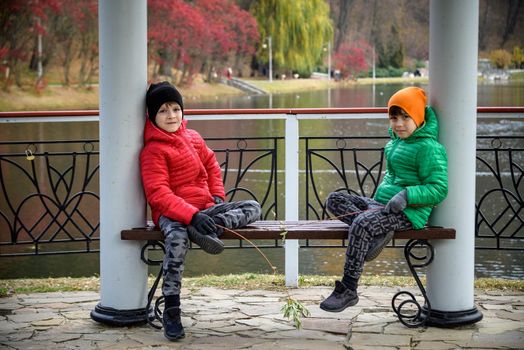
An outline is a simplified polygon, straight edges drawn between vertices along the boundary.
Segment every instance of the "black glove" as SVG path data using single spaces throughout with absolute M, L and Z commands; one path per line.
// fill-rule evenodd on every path
M 386 213 L 398 213 L 405 209 L 407 205 L 407 192 L 405 189 L 398 193 L 390 199 L 385 208 Z
M 214 202 L 215 204 L 219 204 L 224 203 L 224 200 L 218 196 L 213 195 L 215 196 L 213 196 Z
M 216 226 L 214 221 L 211 217 L 206 214 L 201 212 L 197 212 L 193 217 L 190 224 L 199 232 L 206 235 L 209 234 L 215 233 L 216 229 Z

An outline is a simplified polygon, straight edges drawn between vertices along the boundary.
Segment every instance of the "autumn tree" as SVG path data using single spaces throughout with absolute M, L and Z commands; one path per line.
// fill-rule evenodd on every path
M 22 87 L 22 75 L 23 65 L 30 57 L 32 50 L 33 37 L 38 33 L 45 34 L 44 29 L 37 19 L 46 20 L 46 7 L 52 5 L 53 1 L 32 1 L 27 3 L 14 0 L 5 0 L 0 2 L 0 51 L 2 54 L 2 61 L 6 67 L 4 88 L 6 90 L 11 80 L 11 76 L 14 76 L 15 85 Z
M 255 44 L 259 39 L 259 35 L 256 21 L 252 15 L 247 11 L 243 10 L 232 1 L 216 0 L 196 0 L 195 3 L 202 12 L 205 18 L 207 19 L 210 39 L 205 44 L 204 50 L 208 53 L 204 63 L 204 69 L 209 81 L 211 78 L 211 73 L 214 69 L 225 66 L 228 62 L 233 61 L 233 66 L 241 66 L 243 58 L 251 56 L 255 51 Z
M 500 50 L 495 50 L 490 53 L 490 60 L 493 65 L 494 66 L 498 69 L 502 69 L 506 68 L 511 64 L 512 60 L 512 54 L 505 50 L 499 49 Z
M 344 78 L 354 78 L 361 72 L 369 70 L 369 59 L 372 54 L 372 48 L 370 44 L 363 40 L 360 40 L 349 43 L 343 43 L 333 57 L 333 62 L 335 69 L 339 70 Z
M 268 37 L 272 37 L 273 63 L 276 72 L 297 71 L 305 75 L 309 75 L 317 65 L 321 63 L 324 53 L 323 49 L 327 43 L 332 41 L 333 35 L 332 23 L 329 17 L 329 5 L 323 0 L 298 0 L 294 1 L 280 0 L 261 0 L 253 4 L 252 11 L 257 20 L 261 36 L 262 42 L 266 42 Z M 269 62 L 268 52 L 260 45 L 258 55 L 265 64 Z
M 179 73 L 174 80 L 178 83 L 191 81 L 196 73 L 202 72 L 209 76 L 210 72 L 214 69 L 221 69 L 229 59 L 236 56 L 241 57 L 251 55 L 254 51 L 254 46 L 258 39 L 258 33 L 255 20 L 248 12 L 240 9 L 232 0 L 203 0 L 187 1 L 149 0 L 149 28 L 148 32 L 150 56 L 155 63 L 154 74 L 158 73 L 172 77 L 172 67 Z
M 80 61 L 80 66 L 78 74 L 78 80 L 80 85 L 88 84 L 93 76 L 97 72 L 98 66 L 98 9 L 98 0 L 81 0 L 77 2 L 77 8 L 74 13 L 75 20 L 75 24 L 78 28 L 78 38 L 79 44 L 78 53 L 78 57 Z

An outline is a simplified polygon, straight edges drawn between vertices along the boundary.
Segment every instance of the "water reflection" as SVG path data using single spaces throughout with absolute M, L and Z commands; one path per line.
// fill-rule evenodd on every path
M 394 83 L 390 84 L 376 84 L 356 85 L 348 87 L 280 94 L 251 96 L 230 96 L 204 101 L 195 99 L 185 102 L 186 108 L 289 108 L 362 107 L 385 107 L 391 95 L 400 89 L 407 86 L 418 86 L 427 90 L 427 84 L 416 83 L 412 84 Z M 482 83 L 477 86 L 478 106 L 524 106 L 524 86 L 523 82 L 507 81 L 499 83 Z

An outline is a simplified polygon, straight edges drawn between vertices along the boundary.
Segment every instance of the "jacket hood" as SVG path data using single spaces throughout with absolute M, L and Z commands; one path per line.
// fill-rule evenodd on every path
M 432 107 L 426 105 L 425 110 L 425 120 L 423 124 L 414 131 L 412 135 L 407 138 L 408 141 L 413 139 L 420 138 L 431 138 L 438 141 L 439 130 L 438 120 L 434 111 Z M 398 135 L 393 131 L 390 126 L 388 131 L 391 139 L 399 139 Z
M 173 133 L 167 132 L 156 126 L 151 122 L 149 118 L 146 118 L 146 121 L 144 129 L 144 146 L 150 142 L 155 141 L 167 141 L 171 140 L 176 136 L 181 134 L 185 132 L 187 123 L 187 120 L 183 119 L 179 128 L 176 132 Z

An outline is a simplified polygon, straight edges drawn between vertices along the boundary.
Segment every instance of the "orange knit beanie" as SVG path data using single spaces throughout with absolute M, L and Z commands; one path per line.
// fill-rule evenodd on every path
M 416 123 L 417 127 L 421 125 L 424 121 L 425 117 L 425 108 L 427 99 L 424 90 L 418 87 L 408 87 L 398 91 L 390 97 L 388 104 L 388 113 L 393 105 L 402 108 Z

